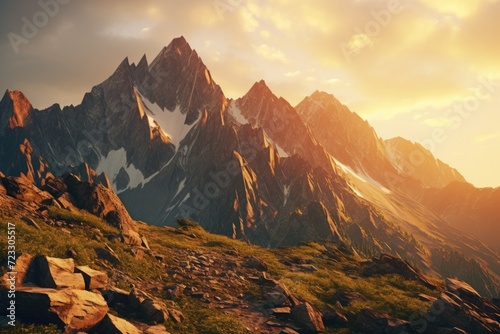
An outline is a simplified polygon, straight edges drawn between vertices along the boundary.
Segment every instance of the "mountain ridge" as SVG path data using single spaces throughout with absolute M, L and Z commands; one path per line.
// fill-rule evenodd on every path
M 340 143 L 328 151 L 324 146 L 329 141 L 328 132 L 320 136 L 317 120 L 313 128 L 299 116 L 313 109 L 304 105 L 294 108 L 285 99 L 276 97 L 263 80 L 254 84 L 246 95 L 236 100 L 227 99 L 198 55 L 183 37 L 172 41 L 149 65 L 144 55 L 136 66 L 125 58 L 110 77 L 85 94 L 81 105 L 61 108 L 57 105 L 28 114 L 26 126 L 13 129 L 4 127 L 0 145 L 6 149 L 1 160 L 10 164 L 0 164 L 0 169 L 9 175 L 30 174 L 33 182 L 40 184 L 51 174 L 59 175 L 84 162 L 99 174 L 104 173 L 133 218 L 160 225 L 172 225 L 180 217 L 196 219 L 207 230 L 267 247 L 288 246 L 311 240 L 326 239 L 368 256 L 386 252 L 400 254 L 430 272 L 443 273 L 436 259 L 450 247 L 465 256 L 457 260 L 458 265 L 445 271 L 462 275 L 461 267 L 472 266 L 477 274 L 473 283 L 480 292 L 495 295 L 499 289 L 497 263 L 499 257 L 473 238 L 460 239 L 460 233 L 426 205 L 416 202 L 412 196 L 421 190 L 419 181 L 397 172 L 386 154 L 384 144 L 367 122 L 338 103 L 347 121 L 331 120 L 338 131 Z M 1 110 L 2 116 L 12 111 L 8 106 Z M 348 135 L 361 128 L 360 135 Z

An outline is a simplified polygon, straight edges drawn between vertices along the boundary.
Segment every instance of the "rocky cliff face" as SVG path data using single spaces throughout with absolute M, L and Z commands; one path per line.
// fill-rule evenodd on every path
M 317 141 L 334 157 L 343 164 L 362 174 L 366 174 L 380 182 L 385 183 L 389 175 L 396 175 L 395 171 L 387 156 L 385 145 L 369 124 L 338 101 L 333 95 L 323 92 L 316 91 L 310 96 L 301 101 L 295 108 L 303 121 L 308 127 Z
M 401 137 L 397 137 L 385 141 L 385 145 L 389 156 L 393 165 L 397 168 L 400 173 L 410 176 L 419 181 L 426 187 L 442 188 L 453 182 L 466 182 L 465 178 L 455 169 L 437 159 L 427 150 L 418 143 L 413 143 Z

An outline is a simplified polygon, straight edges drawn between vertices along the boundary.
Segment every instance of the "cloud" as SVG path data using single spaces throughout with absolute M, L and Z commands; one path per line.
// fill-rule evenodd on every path
M 268 60 L 272 61 L 276 61 L 284 63 L 288 63 L 288 60 L 283 52 L 272 46 L 270 46 L 266 44 L 262 44 L 253 48 L 255 49 L 255 50 L 257 54 Z
M 437 117 L 435 118 L 429 118 L 424 120 L 423 122 L 427 125 L 431 127 L 450 127 L 457 122 L 449 118 L 441 117 Z
M 287 77 L 291 78 L 299 76 L 302 72 L 299 70 L 291 72 L 289 72 L 285 73 L 285 77 Z
M 475 141 L 477 143 L 481 143 L 495 139 L 500 137 L 500 133 L 496 132 L 487 132 L 485 133 L 481 133 L 477 135 L 476 134 Z
M 126 56 L 136 63 L 145 52 L 151 61 L 160 50 L 174 38 L 183 35 L 202 58 L 228 97 L 240 97 L 258 80 L 265 79 L 274 91 L 294 104 L 317 89 L 332 93 L 342 102 L 365 118 L 375 121 L 381 132 L 390 127 L 411 134 L 413 141 L 426 136 L 430 126 L 447 126 L 448 122 L 442 117 L 450 106 L 470 96 L 470 87 L 476 87 L 480 77 L 500 78 L 500 43 L 496 43 L 500 29 L 500 0 L 439 1 L 425 0 L 402 1 L 403 10 L 384 22 L 375 16 L 388 10 L 388 1 L 322 0 L 307 2 L 296 0 L 266 0 L 220 1 L 230 5 L 221 15 L 212 2 L 204 0 L 176 1 L 87 0 L 68 2 L 28 43 L 20 45 L 20 52 L 15 54 L 6 35 L 10 32 L 21 34 L 23 16 L 30 20 L 41 9 L 37 1 L 26 2 L 4 1 L 0 15 L 0 49 L 2 56 L 0 89 L 22 89 L 36 107 L 46 107 L 55 102 L 77 104 L 91 87 L 106 79 Z M 476 113 L 484 115 L 479 118 L 471 116 L 459 130 L 468 133 L 468 141 L 473 143 L 478 130 L 498 119 L 499 92 L 493 92 L 490 103 L 483 100 Z M 351 61 L 347 61 L 342 48 L 344 44 L 352 54 Z M 408 128 L 398 125 L 397 121 L 412 125 Z M 369 33 L 369 27 L 376 28 L 376 34 Z

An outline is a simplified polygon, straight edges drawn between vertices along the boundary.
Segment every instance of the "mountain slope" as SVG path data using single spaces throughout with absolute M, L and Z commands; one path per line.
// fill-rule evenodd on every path
M 442 188 L 455 181 L 460 182 L 466 182 L 465 178 L 455 169 L 437 159 L 427 150 L 418 143 L 413 143 L 401 137 L 397 137 L 385 141 L 386 149 L 391 160 L 394 165 L 402 174 L 410 176 L 420 181 L 426 187 Z
M 314 137 L 325 149 L 330 154 L 343 164 L 351 168 L 356 172 L 367 175 L 382 183 L 386 184 L 387 176 L 397 174 L 387 157 L 387 153 L 383 141 L 378 138 L 374 130 L 369 124 L 338 101 L 333 95 L 323 92 L 316 91 L 310 96 L 302 100 L 295 108 L 298 114 L 311 131 Z
M 43 185 L 52 174 L 57 176 L 72 171 L 83 163 L 100 175 L 105 175 L 133 218 L 157 225 L 173 225 L 181 217 L 196 219 L 206 230 L 266 247 L 289 246 L 312 240 L 327 240 L 366 257 L 384 252 L 400 255 L 430 273 L 466 277 L 482 293 L 496 296 L 498 292 L 499 256 L 478 241 L 465 235 L 409 195 L 421 189 L 421 183 L 407 176 L 400 176 L 389 160 L 383 143 L 368 124 L 323 93 L 315 93 L 301 104 L 300 113 L 282 98 L 276 97 L 263 81 L 257 83 L 240 99 L 228 101 L 197 54 L 182 37 L 166 46 L 151 63 L 143 56 L 137 65 L 125 59 L 110 77 L 85 95 L 81 105 L 61 108 L 57 104 L 44 110 L 33 109 L 21 93 L 8 93 L 2 98 L 0 144 L 4 149 L 0 160 L 8 175 L 17 176 L 23 174 L 38 185 Z M 332 138 L 328 131 L 319 131 L 322 116 L 338 136 Z M 391 178 L 401 178 L 402 183 L 390 183 Z M 300 114 L 305 115 L 312 126 L 306 125 Z M 327 150 L 330 139 L 338 142 Z M 442 258 L 456 258 L 446 263 Z
M 500 234 L 500 209 L 498 205 L 500 202 L 500 188 L 485 188 L 479 189 L 467 183 L 453 182 L 441 189 L 433 188 L 425 189 L 420 196 L 420 200 L 428 206 L 451 225 L 456 226 L 467 233 L 480 239 L 492 249 L 499 252 L 500 248 L 498 241 L 498 237 Z

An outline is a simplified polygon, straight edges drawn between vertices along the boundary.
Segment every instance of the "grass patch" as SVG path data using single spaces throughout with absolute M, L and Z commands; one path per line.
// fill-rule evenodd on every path
M 56 207 L 49 207 L 49 216 L 56 220 L 60 220 L 64 221 L 68 223 L 76 223 L 80 222 L 86 225 L 94 228 L 98 228 L 105 236 L 115 235 L 119 233 L 119 230 L 108 223 L 97 217 L 83 210 L 74 210 L 70 211 L 65 209 L 61 209 Z
M 223 312 L 204 307 L 197 302 L 186 299 L 182 299 L 177 302 L 181 307 L 186 320 L 184 323 L 178 324 L 167 323 L 167 330 L 177 334 L 245 334 L 249 332 L 246 329 L 236 317 L 222 313 Z

